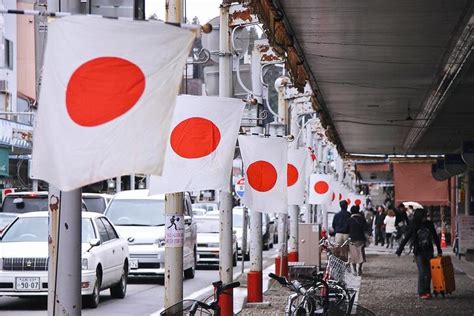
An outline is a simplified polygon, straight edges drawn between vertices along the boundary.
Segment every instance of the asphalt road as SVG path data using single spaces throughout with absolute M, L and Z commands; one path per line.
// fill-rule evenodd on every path
M 106 290 L 101 293 L 101 300 L 97 309 L 83 309 L 82 315 L 119 315 L 136 316 L 149 315 L 163 308 L 164 302 L 164 285 L 159 284 L 158 280 L 153 278 L 139 279 L 130 279 L 127 289 L 127 296 L 123 299 L 111 299 L 109 290 Z M 46 298 L 37 298 L 37 299 L 10 297 L 0 297 L 0 313 L 2 316 L 7 315 L 47 315 L 47 302 Z M 195 279 L 184 280 L 184 297 L 192 296 L 203 294 L 203 289 L 212 284 L 212 282 L 219 279 L 219 272 L 217 267 L 200 267 L 196 272 Z M 264 262 L 271 262 L 275 252 L 275 248 L 264 252 Z M 234 277 L 240 270 L 241 261 L 239 261 L 237 267 L 234 267 Z M 249 260 L 245 264 L 246 268 L 250 266 Z

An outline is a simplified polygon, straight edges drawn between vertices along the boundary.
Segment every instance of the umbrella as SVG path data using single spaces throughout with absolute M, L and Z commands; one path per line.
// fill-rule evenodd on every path
M 424 208 L 420 203 L 412 201 L 408 201 L 406 202 L 402 202 L 402 203 L 407 209 L 410 205 L 411 207 L 412 205 L 413 209 L 422 209 Z

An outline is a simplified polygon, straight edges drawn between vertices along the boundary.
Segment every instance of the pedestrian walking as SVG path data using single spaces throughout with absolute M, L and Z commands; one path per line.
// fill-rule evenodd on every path
M 351 215 L 347 210 L 348 206 L 347 201 L 343 200 L 339 203 L 341 211 L 334 216 L 332 225 L 335 235 L 335 241 L 338 246 L 341 246 L 349 237 L 349 225 L 348 221 Z M 348 248 L 349 247 L 345 246 L 340 249 L 340 256 L 347 259 L 348 253 Z
M 387 214 L 387 215 L 384 220 L 385 228 L 386 244 L 386 248 L 393 248 L 393 243 L 395 236 L 396 228 L 395 224 L 396 220 L 396 218 L 394 210 L 390 209 Z
M 383 247 L 384 245 L 384 236 L 385 232 L 384 228 L 385 210 L 383 206 L 379 206 L 377 209 L 377 212 L 375 216 L 375 222 L 374 220 L 375 228 L 375 244 L 376 246 L 380 242 Z
M 359 206 L 351 206 L 351 216 L 348 221 L 349 225 L 349 236 L 350 240 L 349 251 L 349 262 L 351 263 L 354 274 L 358 275 L 362 275 L 362 264 L 366 262 L 365 247 L 367 239 L 366 234 L 368 230 L 368 226 L 364 216 L 359 210 Z
M 408 231 L 406 236 L 402 241 L 396 252 L 397 255 L 400 256 L 406 243 L 411 239 L 413 240 L 413 251 L 418 270 L 418 294 L 421 299 L 427 299 L 431 298 L 431 291 L 430 286 L 431 280 L 430 259 L 434 257 L 433 244 L 433 240 L 437 248 L 438 256 L 442 256 L 442 251 L 439 239 L 434 226 L 432 222 L 427 219 L 427 212 L 423 209 L 416 209 L 414 213 L 413 222 Z

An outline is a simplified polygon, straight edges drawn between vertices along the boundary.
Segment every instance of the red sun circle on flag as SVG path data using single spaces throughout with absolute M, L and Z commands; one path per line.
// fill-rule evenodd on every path
M 319 194 L 324 194 L 328 192 L 329 188 L 329 186 L 327 182 L 325 181 L 319 181 L 315 183 L 314 188 L 315 192 Z
M 348 199 L 346 200 L 348 205 L 352 204 L 351 203 L 351 199 L 350 198 L 346 198 Z
M 261 192 L 266 192 L 270 190 L 275 186 L 277 179 L 277 172 L 274 166 L 270 163 L 266 161 L 259 160 L 250 164 L 247 170 L 247 177 L 249 185 L 255 190 Z
M 342 199 L 342 195 L 343 194 L 339 193 L 339 201 L 343 200 Z
M 332 193 L 332 201 L 334 201 L 336 196 L 335 193 Z
M 67 85 L 66 94 L 66 105 L 67 111 L 72 121 L 81 126 L 88 127 L 93 127 L 104 124 L 115 119 L 124 114 L 134 107 L 144 92 L 145 86 L 145 76 L 139 67 L 130 61 L 116 57 L 99 57 L 86 62 L 77 68 L 73 73 Z
M 360 199 L 356 199 L 354 203 L 355 203 L 355 205 L 359 206 L 360 204 L 361 206 L 362 202 Z
M 289 163 L 287 165 L 287 186 L 290 187 L 294 185 L 298 180 L 299 174 L 297 169 L 293 164 Z
M 170 143 L 173 150 L 176 154 L 184 158 L 191 159 L 201 158 L 206 156 L 215 151 L 219 144 L 221 139 L 221 134 L 219 128 L 211 121 L 205 118 L 199 117 L 192 117 L 180 122 L 173 130 L 170 137 Z

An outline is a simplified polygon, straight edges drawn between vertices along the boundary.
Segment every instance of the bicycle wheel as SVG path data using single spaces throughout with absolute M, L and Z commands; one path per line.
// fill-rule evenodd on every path
M 291 315 L 293 316 L 297 316 L 314 315 L 318 309 L 318 305 L 319 305 L 317 301 L 313 296 L 307 295 L 299 295 L 292 303 L 290 307 Z
M 195 316 L 208 315 L 212 315 L 211 312 L 199 306 L 200 301 L 194 300 L 184 300 L 179 302 L 172 306 L 164 310 L 160 314 L 160 316 L 174 316 L 178 315 L 189 316 L 187 315 Z

